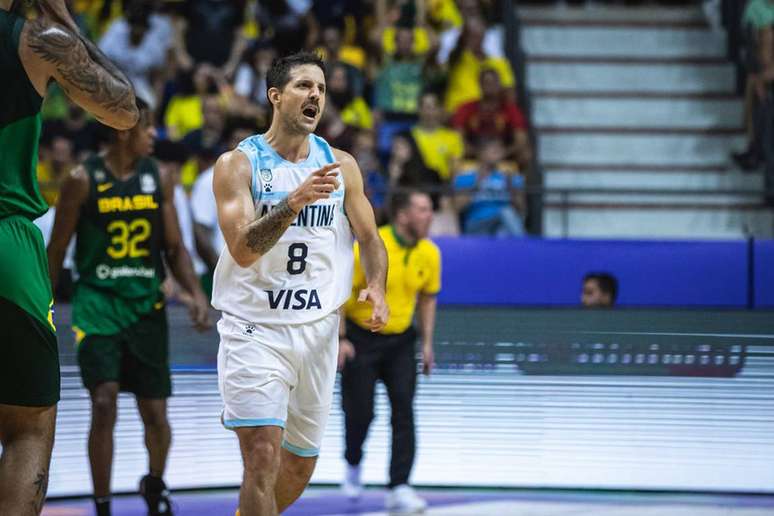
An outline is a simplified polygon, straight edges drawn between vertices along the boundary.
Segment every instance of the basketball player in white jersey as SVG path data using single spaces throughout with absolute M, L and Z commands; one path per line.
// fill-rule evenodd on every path
M 272 124 L 266 133 L 245 139 L 236 149 L 221 156 L 215 166 L 213 184 L 220 226 L 227 244 L 220 257 L 214 274 L 213 306 L 224 313 L 217 327 L 221 337 L 218 359 L 219 388 L 224 401 L 223 424 L 237 433 L 245 471 L 239 496 L 241 516 L 277 515 L 301 495 L 313 472 L 332 399 L 338 351 L 338 309 L 350 295 L 353 261 L 353 232 L 359 241 L 368 287 L 360 292 L 360 301 L 372 303 L 371 331 L 379 331 L 389 318 L 384 298 L 387 256 L 375 224 L 372 209 L 364 193 L 361 173 L 354 159 L 313 134 L 325 106 L 325 66 L 315 54 L 301 53 L 275 60 L 267 77 L 267 94 L 273 108 Z

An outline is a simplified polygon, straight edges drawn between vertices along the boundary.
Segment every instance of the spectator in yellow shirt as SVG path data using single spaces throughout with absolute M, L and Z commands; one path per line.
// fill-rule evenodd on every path
M 507 90 L 512 91 L 515 84 L 515 77 L 509 62 L 506 58 L 487 54 L 483 45 L 486 28 L 484 20 L 480 17 L 473 17 L 466 20 L 463 30 L 456 47 L 452 52 L 449 58 L 448 79 L 445 100 L 445 107 L 448 113 L 454 113 L 458 107 L 465 103 L 481 99 L 481 91 L 478 80 L 482 69 L 493 69 L 498 73 L 502 86 Z
M 168 132 L 168 138 L 176 141 L 181 139 L 191 132 L 202 128 L 204 121 L 203 110 L 204 98 L 209 95 L 215 95 L 219 92 L 218 84 L 220 80 L 217 69 L 208 64 L 201 64 L 192 72 L 185 72 L 180 76 L 178 92 L 171 98 L 165 113 L 164 122 Z
M 371 111 L 366 101 L 356 93 L 353 86 L 349 81 L 346 65 L 342 63 L 334 63 L 328 67 L 327 94 L 329 105 L 333 105 L 339 112 L 342 120 L 345 124 L 356 128 L 369 130 L 373 128 L 373 120 Z
M 353 67 L 359 71 L 363 71 L 367 62 L 367 55 L 364 50 L 360 46 L 345 44 L 342 32 L 342 28 L 336 24 L 332 24 L 323 28 L 320 40 L 321 45 L 317 49 L 317 53 L 327 62 L 332 62 L 336 61 L 341 62 Z
M 438 95 L 432 92 L 426 92 L 420 97 L 419 110 L 419 123 L 411 129 L 411 134 L 414 141 L 426 166 L 437 172 L 442 181 L 449 181 L 456 172 L 460 160 L 464 154 L 464 142 L 460 133 L 443 125 L 445 115 Z
M 417 0 L 413 2 L 395 2 L 388 7 L 388 0 L 377 0 L 375 8 L 376 14 L 376 30 L 372 31 L 370 38 L 374 47 L 380 48 L 385 56 L 390 56 L 396 53 L 397 47 L 396 36 L 399 28 L 410 28 L 413 32 L 412 53 L 418 56 L 423 56 L 438 44 L 435 32 L 426 23 L 426 8 L 424 0 Z

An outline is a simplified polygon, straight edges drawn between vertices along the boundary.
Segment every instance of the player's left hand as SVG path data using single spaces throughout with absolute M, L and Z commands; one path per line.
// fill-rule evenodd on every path
M 197 331 L 203 332 L 211 328 L 211 325 L 209 317 L 209 300 L 201 293 L 194 296 L 193 301 L 188 307 L 189 309 L 189 315 L 194 326 Z
M 383 289 L 370 286 L 361 290 L 358 297 L 358 302 L 368 302 L 373 305 L 372 315 L 366 322 L 372 332 L 379 332 L 386 324 L 389 318 L 389 308 L 386 303 Z
M 424 376 L 430 376 L 434 365 L 434 352 L 431 344 L 429 345 L 423 345 L 422 361 L 423 371 Z

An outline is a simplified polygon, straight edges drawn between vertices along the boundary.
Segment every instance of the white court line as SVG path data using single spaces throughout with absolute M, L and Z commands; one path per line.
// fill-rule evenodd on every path
M 598 504 L 585 502 L 561 502 L 519 501 L 508 501 L 478 502 L 446 505 L 429 507 L 424 514 L 428 516 L 478 516 L 496 514 L 502 516 L 582 516 L 594 515 L 599 516 L 661 516 L 665 514 L 673 516 L 771 516 L 771 507 L 735 507 L 722 503 L 716 505 L 690 504 L 672 504 L 655 501 L 651 503 L 624 503 L 619 504 L 609 503 Z M 355 513 L 361 516 L 392 516 L 399 514 L 382 511 Z M 343 514 L 335 516 L 347 516 Z
M 572 332 L 562 332 L 565 333 L 588 334 L 623 335 L 656 336 L 684 336 L 707 337 L 715 337 L 761 339 L 774 339 L 774 334 L 741 334 L 719 333 L 696 333 L 674 332 L 626 332 L 604 331 L 576 331 Z

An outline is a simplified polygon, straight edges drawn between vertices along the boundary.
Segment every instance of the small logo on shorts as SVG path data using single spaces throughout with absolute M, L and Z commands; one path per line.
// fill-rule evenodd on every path
M 271 169 L 265 168 L 261 169 L 260 170 L 260 175 L 262 180 L 266 182 L 271 182 L 273 177 Z
M 256 327 L 252 324 L 248 324 L 246 325 L 245 325 L 243 330 L 243 334 L 248 335 L 252 335 L 256 332 Z

